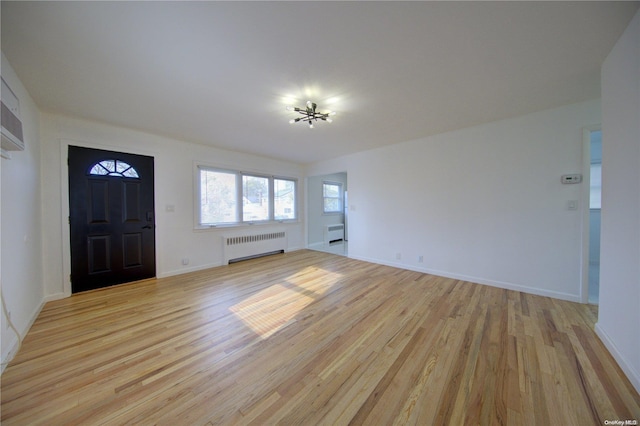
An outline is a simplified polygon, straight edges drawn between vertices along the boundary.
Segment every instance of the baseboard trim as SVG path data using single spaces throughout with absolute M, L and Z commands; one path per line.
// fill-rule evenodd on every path
M 188 273 L 195 272 L 207 269 L 215 268 L 216 267 L 223 266 L 223 263 L 217 262 L 187 268 L 159 273 L 157 274 L 157 278 L 164 278 Z
M 59 293 L 57 293 L 50 295 L 46 296 L 43 300 L 43 305 L 49 302 L 66 298 L 71 296 L 71 294 L 67 294 L 63 292 Z
M 450 272 L 425 268 L 414 267 L 399 263 L 381 261 L 377 259 L 373 259 L 350 255 L 349 257 L 358 260 L 409 270 L 458 280 L 510 290 L 547 297 L 579 303 L 581 303 L 580 295 L 565 293 L 525 286 L 513 283 L 485 279 L 480 277 L 469 276 Z
M 12 341 L 9 345 L 9 349 L 6 354 L 2 354 L 2 357 L 0 371 L 0 375 L 3 373 L 7 365 L 12 361 L 19 349 L 21 345 L 22 340 L 27 334 L 30 329 L 36 320 L 43 308 L 48 298 L 43 298 L 39 305 L 32 314 L 30 318 L 25 327 L 18 330 L 20 337 L 13 335 Z
M 160 273 L 157 274 L 157 278 L 164 278 L 194 272 L 196 272 L 221 266 L 224 266 L 224 263 L 220 262 L 214 262 L 216 263 L 211 263 L 203 265 L 192 267 L 176 270 L 169 271 Z M 292 252 L 302 249 L 297 247 L 293 247 L 285 250 L 285 252 Z
M 595 332 L 603 344 L 611 354 L 636 390 L 636 391 L 640 393 L 640 372 L 634 370 L 623 355 L 619 351 L 613 340 L 609 337 L 605 330 L 601 327 L 599 322 L 595 324 Z

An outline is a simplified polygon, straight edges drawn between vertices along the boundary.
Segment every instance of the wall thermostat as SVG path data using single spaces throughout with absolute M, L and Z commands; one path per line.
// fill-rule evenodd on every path
M 580 183 L 582 180 L 582 175 L 580 174 L 568 174 L 566 175 L 562 175 L 561 180 L 562 184 L 573 184 Z

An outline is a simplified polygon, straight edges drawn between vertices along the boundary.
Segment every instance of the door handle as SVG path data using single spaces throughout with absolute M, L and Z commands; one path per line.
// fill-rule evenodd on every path
M 150 225 L 146 225 L 141 228 L 143 229 L 152 229 L 152 226 Z

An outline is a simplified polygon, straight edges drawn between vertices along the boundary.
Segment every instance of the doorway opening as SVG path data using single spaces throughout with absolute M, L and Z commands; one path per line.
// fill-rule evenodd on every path
M 340 255 L 348 256 L 348 241 L 349 229 L 347 196 L 348 192 L 347 172 L 309 177 L 307 181 L 307 247 L 312 250 L 322 251 Z
M 588 280 L 587 289 L 587 302 L 591 304 L 598 304 L 600 287 L 599 283 L 600 273 L 600 236 L 601 214 L 602 174 L 602 132 L 600 128 L 593 128 L 585 131 L 585 153 L 589 154 L 584 156 L 588 159 L 588 167 L 586 171 L 589 177 L 588 182 L 584 182 L 588 185 L 588 255 L 587 264 L 588 262 L 587 275 Z

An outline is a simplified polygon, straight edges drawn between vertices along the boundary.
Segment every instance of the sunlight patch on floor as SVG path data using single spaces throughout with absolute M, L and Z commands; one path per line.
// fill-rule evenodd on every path
M 251 296 L 239 303 L 229 308 L 248 327 L 264 340 L 295 321 L 299 313 L 341 279 L 343 275 L 315 267 L 309 267 L 287 278 L 284 282 L 275 284 Z

